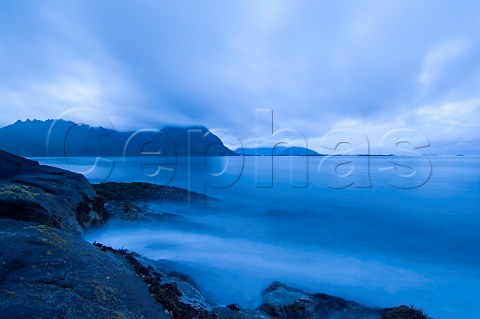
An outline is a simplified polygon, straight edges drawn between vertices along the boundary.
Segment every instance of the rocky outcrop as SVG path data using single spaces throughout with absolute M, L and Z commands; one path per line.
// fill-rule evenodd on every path
M 97 243 L 93 244 L 98 247 L 105 253 L 123 256 L 148 287 L 151 297 L 164 307 L 166 313 L 177 319 L 269 319 L 269 317 L 257 311 L 245 310 L 241 309 L 238 305 L 232 304 L 225 306 L 217 305 L 204 296 L 201 290 L 192 278 L 180 273 L 170 270 L 160 263 L 140 256 L 136 254 L 123 249 L 116 249 Z
M 429 319 L 429 318 L 422 310 L 414 308 L 413 306 L 407 306 L 403 305 L 398 307 L 388 308 L 382 310 L 382 319 L 399 319 L 397 318 L 406 319 Z
M 52 167 L 41 165 L 37 162 L 22 158 L 0 150 L 0 218 L 9 218 L 17 220 L 31 221 L 58 228 L 70 232 L 81 232 L 90 225 L 100 223 L 104 218 L 94 209 L 95 203 L 95 192 L 89 182 L 83 175 Z
M 151 298 L 148 288 L 123 256 L 103 253 L 100 249 L 82 240 L 77 236 L 41 224 L 5 219 L 0 219 L 0 291 L 0 318 L 63 318 L 67 319 L 90 318 L 170 318 L 161 305 Z
M 189 199 L 197 201 L 204 200 L 208 197 L 198 193 L 188 191 L 188 190 L 171 186 L 166 186 L 140 182 L 126 183 L 120 183 L 108 182 L 106 183 L 98 184 L 93 186 L 98 196 L 106 200 L 127 201 L 149 201 L 153 200 L 160 201 L 187 202 Z
M 151 212 L 144 203 L 153 201 L 160 202 L 195 203 L 202 203 L 207 200 L 212 200 L 212 198 L 201 194 L 176 187 L 137 182 L 129 183 L 121 183 L 110 182 L 92 185 L 97 194 L 97 206 L 103 216 L 107 219 L 114 218 L 131 221 L 159 220 L 161 221 L 166 217 L 172 216 L 163 216 L 157 212 Z
M 317 318 L 334 319 L 381 319 L 380 309 L 374 309 L 363 306 L 355 302 L 321 293 L 311 294 L 289 287 L 278 282 L 274 282 L 267 288 L 263 292 L 263 303 L 258 309 L 274 319 L 287 318 L 294 318 L 313 319 Z

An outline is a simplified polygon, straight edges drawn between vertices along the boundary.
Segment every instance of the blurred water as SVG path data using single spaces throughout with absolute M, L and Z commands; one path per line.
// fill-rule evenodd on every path
M 85 173 L 91 182 L 112 181 L 144 181 L 183 187 L 215 197 L 221 200 L 206 203 L 205 207 L 196 203 L 179 205 L 151 203 L 153 210 L 178 214 L 181 218 L 160 225 L 112 224 L 101 231 L 89 234 L 88 239 L 137 251 L 152 259 L 165 259 L 179 263 L 178 267 L 193 276 L 211 298 L 220 303 L 239 303 L 243 306 L 255 307 L 260 300 L 260 291 L 272 281 L 277 280 L 313 292 L 329 293 L 373 306 L 413 305 L 423 308 L 435 318 L 479 318 L 480 284 L 480 157 L 363 157 L 278 157 L 273 160 L 269 157 L 205 158 L 111 158 L 98 160 L 91 158 L 41 158 L 42 163 Z

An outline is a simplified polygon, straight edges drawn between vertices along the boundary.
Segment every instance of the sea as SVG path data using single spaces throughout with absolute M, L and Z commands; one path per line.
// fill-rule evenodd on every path
M 185 188 L 212 197 L 207 201 L 181 203 L 159 202 L 144 203 L 154 212 L 167 216 L 164 223 L 112 222 L 86 235 L 87 240 L 134 251 L 187 274 L 195 280 L 211 301 L 221 304 L 238 303 L 241 307 L 254 308 L 261 304 L 261 291 L 274 281 L 312 292 L 327 293 L 374 307 L 412 305 L 436 319 L 480 318 L 480 156 L 425 156 L 320 156 L 298 157 L 276 156 L 200 157 L 161 157 L 93 158 L 87 157 L 35 158 L 42 163 L 82 173 L 93 183 L 140 181 Z

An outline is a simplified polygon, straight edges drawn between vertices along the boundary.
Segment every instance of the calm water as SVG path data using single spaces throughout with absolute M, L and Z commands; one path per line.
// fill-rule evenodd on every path
M 274 158 L 273 165 L 270 157 L 176 159 L 172 158 L 113 158 L 97 160 L 89 158 L 41 158 L 42 163 L 84 173 L 94 183 L 104 181 L 141 181 L 178 186 L 205 193 L 221 200 L 204 206 L 195 203 L 178 205 L 151 203 L 151 208 L 160 213 L 167 212 L 178 214 L 180 218 L 156 226 L 133 223 L 111 224 L 101 231 L 89 234 L 87 239 L 137 251 L 152 259 L 165 259 L 178 264 L 174 266 L 193 276 L 213 300 L 223 304 L 235 302 L 248 307 L 256 307 L 260 299 L 260 291 L 272 281 L 277 280 L 313 292 L 323 292 L 351 299 L 372 306 L 414 305 L 424 309 L 434 318 L 480 318 L 480 182 L 480 157 L 439 157 L 428 158 L 382 157 L 359 157 L 305 158 Z

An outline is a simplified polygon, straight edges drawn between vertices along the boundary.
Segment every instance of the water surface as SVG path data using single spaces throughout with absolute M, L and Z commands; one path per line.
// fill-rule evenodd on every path
M 187 188 L 220 199 L 202 206 L 197 203 L 176 205 L 163 203 L 149 203 L 151 208 L 160 213 L 174 213 L 180 217 L 158 225 L 144 225 L 136 223 L 115 223 L 88 235 L 89 240 L 137 251 L 152 259 L 163 259 L 178 263 L 176 267 L 193 276 L 212 299 L 223 304 L 235 302 L 247 307 L 259 306 L 260 291 L 274 279 L 313 292 L 323 292 L 354 300 L 369 306 L 415 305 L 424 309 L 434 318 L 479 318 L 480 284 L 480 157 L 433 156 L 429 158 L 385 157 L 309 157 L 277 157 L 273 160 L 269 157 L 193 158 L 111 158 L 97 160 L 93 158 L 41 158 L 42 163 L 85 173 L 91 182 L 114 181 L 144 181 Z

